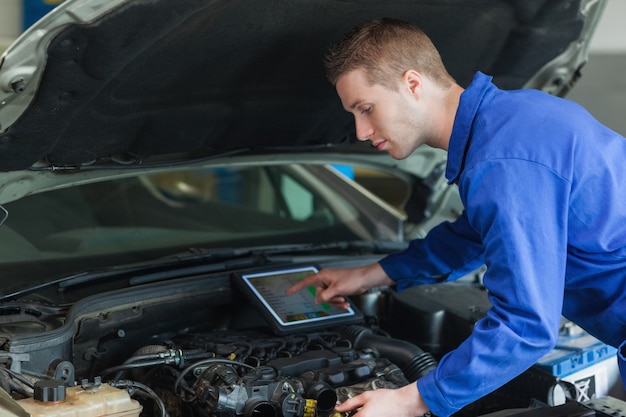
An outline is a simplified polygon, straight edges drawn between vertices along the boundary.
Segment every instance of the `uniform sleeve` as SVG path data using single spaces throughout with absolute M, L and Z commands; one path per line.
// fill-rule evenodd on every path
M 478 235 L 475 230 L 470 227 L 466 214 L 464 212 L 454 223 L 445 222 L 433 228 L 424 239 L 416 239 L 411 242 L 406 250 L 386 256 L 380 262 L 383 269 L 397 284 L 397 290 L 401 291 L 413 285 L 455 280 L 477 269 L 483 265 L 483 248 Z
M 547 167 L 523 160 L 502 159 L 483 163 L 464 176 L 472 181 L 459 184 L 467 205 L 468 219 L 482 238 L 487 269 L 483 280 L 492 306 L 484 318 L 476 324 L 470 337 L 457 348 L 443 357 L 435 370 L 417 382 L 420 393 L 433 413 L 440 417 L 446 417 L 503 385 L 523 372 L 554 347 L 557 338 L 562 309 L 567 250 L 567 215 L 570 184 Z

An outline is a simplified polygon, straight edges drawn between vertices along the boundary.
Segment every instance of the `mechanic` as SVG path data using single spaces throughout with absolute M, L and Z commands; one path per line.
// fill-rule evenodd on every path
M 405 251 L 387 256 L 375 264 L 353 268 L 324 269 L 286 290 L 289 295 L 309 286 L 317 287 L 316 301 L 347 307 L 344 296 L 360 294 L 375 286 L 396 286 L 398 291 L 414 285 L 456 280 L 486 264 L 484 283 L 493 308 L 477 323 L 470 337 L 440 360 L 437 368 L 416 382 L 395 390 L 369 390 L 336 406 L 336 412 L 358 411 L 358 417 L 415 417 L 429 412 L 445 417 L 489 393 L 525 371 L 556 346 L 562 314 L 605 343 L 620 348 L 622 379 L 626 373 L 623 358 L 626 335 L 626 139 L 596 121 L 589 113 L 576 103 L 535 90 L 504 91 L 497 88 L 488 76 L 478 71 L 467 89 L 460 87 L 446 70 L 434 45 L 420 29 L 399 20 L 380 19 L 357 26 L 342 42 L 331 47 L 326 57 L 326 71 L 346 110 L 354 115 L 357 137 L 398 159 L 407 158 L 420 144 L 448 150 L 446 177 L 450 184 L 457 184 L 465 210 L 456 221 L 441 223 L 421 239 L 412 241 Z

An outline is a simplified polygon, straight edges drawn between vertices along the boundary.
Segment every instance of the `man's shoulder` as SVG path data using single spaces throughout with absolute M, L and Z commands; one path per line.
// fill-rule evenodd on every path
M 563 131 L 570 131 L 574 125 L 591 118 L 588 112 L 581 106 L 573 101 L 552 95 L 535 89 L 505 90 L 496 89 L 490 94 L 486 95 L 478 110 L 477 115 L 486 126 L 491 126 L 495 129 L 494 134 L 504 129 L 522 129 L 522 131 L 542 131 L 549 128 L 551 132 Z

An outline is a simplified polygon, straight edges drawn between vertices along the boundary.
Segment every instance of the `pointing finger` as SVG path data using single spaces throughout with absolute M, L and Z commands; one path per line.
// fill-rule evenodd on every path
M 292 286 L 288 288 L 285 292 L 287 295 L 291 295 L 307 287 L 316 285 L 317 279 L 317 274 L 313 274 L 315 275 L 310 275 L 306 277 Z

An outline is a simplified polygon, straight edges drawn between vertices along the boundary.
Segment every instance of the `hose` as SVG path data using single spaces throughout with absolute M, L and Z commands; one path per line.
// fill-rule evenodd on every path
M 371 330 L 363 326 L 353 325 L 343 329 L 342 333 L 351 340 L 353 345 L 356 349 L 371 348 L 379 352 L 380 356 L 388 358 L 391 362 L 396 363 L 402 370 L 410 381 L 414 381 L 419 379 L 437 367 L 437 362 L 432 355 L 413 344 L 409 342 L 402 340 L 374 334 Z

